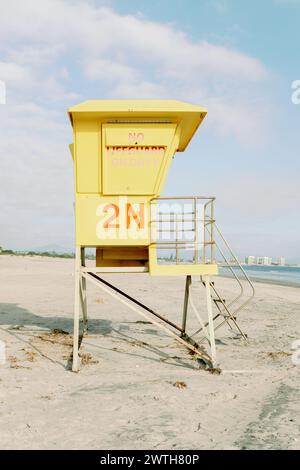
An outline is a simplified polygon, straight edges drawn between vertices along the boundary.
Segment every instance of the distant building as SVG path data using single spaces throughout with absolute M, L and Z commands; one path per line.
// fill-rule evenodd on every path
M 259 265 L 263 265 L 267 266 L 272 264 L 272 258 L 270 258 L 265 256 L 263 257 L 257 257 L 257 263 L 255 263 Z
M 247 256 L 245 259 L 245 263 L 248 265 L 262 265 L 267 266 L 276 265 L 285 266 L 285 258 L 281 257 L 277 260 L 273 261 L 271 257 L 264 256 L 260 257 L 251 256 Z

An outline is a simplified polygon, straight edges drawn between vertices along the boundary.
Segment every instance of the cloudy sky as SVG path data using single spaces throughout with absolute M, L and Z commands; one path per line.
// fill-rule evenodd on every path
M 216 215 L 223 231 L 241 257 L 248 254 L 286 257 L 290 261 L 300 262 L 300 200 L 299 180 L 300 106 L 292 103 L 292 82 L 300 78 L 300 0 L 271 0 L 244 2 L 233 0 L 93 0 L 0 0 L 0 79 L 6 88 L 6 104 L 0 104 L 0 245 L 8 248 L 27 249 L 53 244 L 72 249 L 74 241 L 72 164 L 68 148 L 73 137 L 66 113 L 69 106 L 88 99 L 153 98 L 184 100 L 207 107 L 209 114 L 185 153 L 176 156 L 163 193 L 170 195 L 214 195 L 218 198 Z

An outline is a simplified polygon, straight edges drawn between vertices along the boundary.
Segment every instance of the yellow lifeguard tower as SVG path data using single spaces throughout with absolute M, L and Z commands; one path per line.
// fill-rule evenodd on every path
M 74 131 L 74 142 L 69 146 L 74 162 L 75 178 L 76 259 L 73 370 L 78 371 L 79 324 L 80 312 L 83 318 L 84 332 L 87 327 L 86 279 L 91 281 L 167 332 L 191 350 L 211 367 L 215 367 L 216 357 L 214 331 L 214 321 L 218 316 L 227 323 L 232 322 L 244 336 L 225 303 L 216 292 L 210 277 L 219 274 L 214 254 L 215 242 L 214 198 L 197 196 L 168 198 L 160 197 L 173 156 L 177 152 L 183 152 L 208 112 L 205 109 L 191 104 L 171 100 L 90 100 L 69 108 L 69 115 Z M 186 283 L 182 325 L 178 326 L 98 276 L 107 272 L 138 273 L 147 272 L 151 275 L 186 275 Z M 186 333 L 186 326 L 191 275 L 200 276 L 206 291 L 208 320 L 206 325 L 197 313 L 201 328 L 210 346 L 210 356 Z M 84 249 L 89 247 L 96 247 L 96 262 L 94 267 L 86 267 Z M 215 318 L 212 309 L 213 300 L 221 312 Z M 159 319 L 149 318 L 149 313 Z

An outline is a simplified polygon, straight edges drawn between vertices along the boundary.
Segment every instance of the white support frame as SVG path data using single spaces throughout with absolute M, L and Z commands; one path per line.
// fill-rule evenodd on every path
M 128 300 L 123 298 L 119 295 L 93 277 L 92 273 L 99 272 L 103 272 L 102 268 L 94 269 L 87 268 L 85 265 L 85 247 L 76 246 L 75 257 L 75 291 L 74 314 L 73 343 L 72 372 L 79 372 L 79 349 L 82 337 L 80 334 L 80 318 L 82 315 L 83 323 L 83 334 L 87 331 L 88 325 L 87 302 L 86 281 L 87 279 L 108 294 L 159 328 L 163 330 L 170 336 L 174 338 L 183 345 L 189 349 L 212 367 L 215 367 L 216 361 L 216 353 L 213 322 L 211 296 L 210 291 L 210 280 L 209 276 L 205 276 L 206 295 L 209 324 L 209 335 L 208 339 L 211 351 L 211 357 L 201 350 L 195 342 L 182 330 L 182 335 L 180 336 L 163 324 L 155 320 L 135 306 Z M 187 290 L 185 299 L 186 309 L 187 310 L 189 299 L 189 290 Z M 116 269 L 110 272 L 118 272 L 118 269 Z
M 75 290 L 74 303 L 74 315 L 73 338 L 73 345 L 72 368 L 72 372 L 78 372 L 79 368 L 79 332 L 80 312 L 82 308 L 81 297 L 82 299 L 82 284 L 81 267 L 82 263 L 81 258 L 81 252 L 82 248 L 80 246 L 76 246 L 75 255 L 75 265 L 74 286 Z
M 213 367 L 216 367 L 216 349 L 215 340 L 214 321 L 213 319 L 212 300 L 210 288 L 210 277 L 208 276 L 203 276 L 204 284 L 205 282 L 206 296 L 207 309 L 208 317 L 208 322 L 209 340 L 210 344 L 211 356 Z

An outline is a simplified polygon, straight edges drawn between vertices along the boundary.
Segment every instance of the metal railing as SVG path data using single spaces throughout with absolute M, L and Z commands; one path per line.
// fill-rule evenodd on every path
M 237 314 L 249 304 L 255 294 L 254 285 L 217 225 L 214 216 L 214 197 L 196 197 L 175 197 L 155 198 L 151 200 L 150 230 L 151 234 L 151 245 L 160 250 L 171 250 L 175 251 L 175 258 L 171 261 L 176 264 L 187 264 L 187 259 L 181 259 L 179 255 L 180 251 L 193 251 L 192 263 L 216 264 L 229 270 L 238 287 L 238 292 L 231 300 L 224 302 L 212 282 L 211 286 L 219 300 L 219 308 L 214 320 L 222 320 L 215 326 L 216 330 L 224 324 L 229 316 L 234 319 Z M 164 201 L 167 206 L 175 201 L 180 203 L 176 210 L 160 211 L 159 206 Z M 181 240 L 187 232 L 192 234 L 192 240 Z M 169 240 L 160 240 L 158 234 L 164 235 L 165 238 L 169 236 Z M 202 327 L 193 333 L 192 337 L 204 329 Z M 181 208 L 183 203 L 187 203 L 187 211 Z M 222 260 L 222 264 L 216 260 L 216 255 Z M 164 229 L 164 223 L 171 224 Z
M 209 264 L 215 263 L 214 254 L 214 226 L 215 222 L 214 217 L 214 197 L 191 196 L 189 197 L 165 197 L 153 198 L 150 202 L 150 223 L 151 245 L 156 247 L 156 249 L 174 253 L 174 258 L 170 256 L 169 260 L 177 264 L 183 264 L 188 262 Z M 192 254 L 191 260 L 186 256 L 187 252 Z M 183 258 L 179 257 L 182 251 L 185 252 Z
M 239 288 L 239 292 L 229 301 L 225 301 L 220 295 L 213 282 L 211 286 L 219 301 L 217 314 L 213 318 L 214 322 L 218 319 L 222 320 L 214 327 L 215 331 L 227 322 L 230 317 L 235 321 L 237 314 L 251 302 L 255 295 L 255 290 L 254 285 L 241 264 L 225 238 L 216 223 L 214 222 L 215 237 L 219 239 L 214 241 L 215 248 L 223 260 L 222 267 L 227 268 L 236 282 Z M 193 337 L 200 332 L 205 333 L 205 328 L 208 323 L 206 323 L 203 328 L 203 325 L 190 336 Z M 206 231 L 208 232 L 208 236 L 212 236 L 209 230 L 209 224 L 206 224 Z M 231 258 L 231 262 L 224 252 L 226 248 Z M 205 340 L 206 336 L 204 336 L 199 341 L 199 345 Z M 247 286 L 249 291 L 247 294 L 245 291 L 245 286 Z M 238 328 L 242 335 L 246 339 L 245 335 Z M 225 248 L 224 250 L 221 246 L 222 242 Z
M 238 312 L 246 307 L 246 305 L 250 303 L 253 298 L 255 294 L 255 289 L 253 284 L 239 260 L 237 256 L 232 249 L 223 235 L 216 223 L 215 222 L 214 227 L 220 241 L 215 241 L 215 245 L 224 262 L 221 266 L 229 270 L 233 277 L 237 282 L 239 286 L 239 291 L 238 295 L 233 298 L 230 302 L 227 302 L 226 307 L 229 308 L 234 308 L 232 314 L 236 316 Z M 225 254 L 220 242 L 222 242 L 224 246 L 227 250 L 230 255 L 232 261 L 228 260 L 228 258 Z M 243 283 L 243 279 L 250 290 L 249 295 L 248 294 L 245 300 L 245 291 Z M 237 303 L 242 299 L 242 303 Z M 238 272 L 240 273 L 240 278 L 237 273 Z

